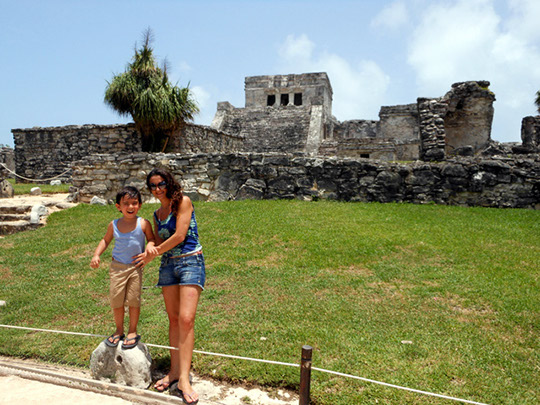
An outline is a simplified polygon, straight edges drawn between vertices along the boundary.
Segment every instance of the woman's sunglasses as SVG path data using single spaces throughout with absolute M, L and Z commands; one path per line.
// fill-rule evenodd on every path
M 161 189 L 165 189 L 167 187 L 167 183 L 166 181 L 162 181 L 156 184 L 152 183 L 149 184 L 149 188 L 152 190 L 155 190 L 157 188 Z

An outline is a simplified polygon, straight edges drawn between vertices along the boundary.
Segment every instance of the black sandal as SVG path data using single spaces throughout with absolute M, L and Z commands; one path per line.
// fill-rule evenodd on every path
M 122 344 L 122 349 L 129 349 L 133 348 L 137 346 L 141 338 L 141 335 L 136 335 L 135 337 L 131 338 L 127 338 Z M 131 341 L 129 340 L 134 340 L 134 343 L 126 344 L 125 342 L 126 340 Z
M 119 335 L 117 335 L 113 333 L 112 335 L 105 339 L 104 338 L 104 342 L 107 346 L 112 347 L 117 347 L 119 343 L 125 336 L 125 334 Z M 111 338 L 112 340 L 112 341 L 110 340 Z

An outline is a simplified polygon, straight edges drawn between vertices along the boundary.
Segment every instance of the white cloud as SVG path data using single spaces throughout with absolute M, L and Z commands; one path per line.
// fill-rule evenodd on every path
M 315 52 L 316 46 L 305 34 L 298 37 L 289 35 L 279 50 L 280 62 L 279 70 L 292 73 L 326 72 L 329 76 L 333 91 L 333 114 L 341 121 L 352 119 L 376 119 L 383 99 L 389 84 L 389 78 L 375 62 L 368 60 L 364 60 L 354 64 L 339 55 L 328 53 L 323 53 L 318 56 Z
M 292 35 L 289 35 L 286 39 L 284 43 L 280 48 L 280 56 L 286 59 L 298 58 L 302 60 L 307 60 L 311 58 L 312 53 L 315 46 L 313 42 L 303 33 L 300 37 L 296 38 Z
M 540 19 L 540 2 L 537 0 L 509 0 L 509 7 L 513 14 L 508 21 L 508 29 L 516 35 L 529 41 L 540 40 L 540 31 L 539 27 Z
M 406 6 L 404 2 L 399 0 L 390 4 L 383 8 L 379 14 L 375 16 L 371 22 L 371 26 L 374 28 L 381 28 L 385 29 L 396 30 L 405 25 L 406 25 L 409 19 L 408 12 Z
M 210 125 L 213 119 L 215 112 L 215 103 L 211 103 L 212 99 L 210 93 L 200 86 L 194 86 L 189 88 L 190 89 L 197 104 L 199 106 L 200 112 L 196 117 L 196 123 L 204 125 Z
M 420 96 L 439 96 L 444 94 L 453 82 L 472 80 L 489 80 L 496 96 L 493 138 L 504 141 L 520 141 L 520 121 L 524 116 L 534 114 L 534 95 L 540 83 L 540 51 L 537 46 L 538 30 L 531 27 L 540 21 L 540 8 L 537 1 L 521 0 L 510 0 L 511 15 L 504 18 L 497 14 L 491 0 L 460 0 L 454 3 L 440 2 L 434 3 L 419 15 L 420 20 L 410 39 L 408 63 L 415 69 Z

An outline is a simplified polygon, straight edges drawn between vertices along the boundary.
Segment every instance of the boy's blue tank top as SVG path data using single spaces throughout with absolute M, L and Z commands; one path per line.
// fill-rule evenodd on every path
M 162 255 L 165 257 L 170 257 L 183 255 L 193 253 L 201 250 L 202 247 L 199 241 L 198 232 L 194 208 L 193 210 L 189 227 L 184 241 Z M 176 230 L 176 216 L 170 213 L 166 219 L 162 221 L 160 221 L 157 215 L 157 209 L 154 213 L 154 217 L 158 228 L 158 236 L 164 241 L 171 237 Z
M 132 232 L 125 233 L 119 232 L 117 224 L 119 219 L 113 220 L 113 234 L 115 242 L 112 254 L 114 260 L 126 264 L 131 264 L 133 261 L 133 257 L 145 251 L 145 242 L 146 238 L 141 225 L 142 218 L 137 217 L 137 223 L 135 228 Z

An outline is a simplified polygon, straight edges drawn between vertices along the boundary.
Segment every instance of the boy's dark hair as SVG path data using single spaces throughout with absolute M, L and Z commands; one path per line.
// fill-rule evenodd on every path
M 116 194 L 116 203 L 119 204 L 123 197 L 127 195 L 130 198 L 137 198 L 140 204 L 142 204 L 142 198 L 140 193 L 138 189 L 132 186 L 126 186 Z

